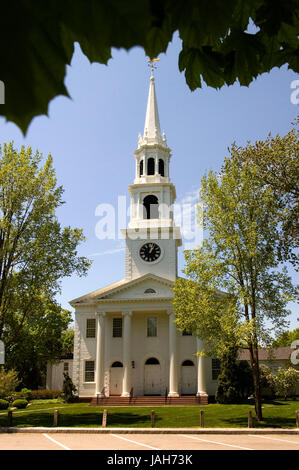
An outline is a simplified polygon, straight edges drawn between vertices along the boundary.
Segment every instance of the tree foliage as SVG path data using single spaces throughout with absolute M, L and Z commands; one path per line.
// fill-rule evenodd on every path
M 17 372 L 13 370 L 9 370 L 6 372 L 4 367 L 2 365 L 0 368 L 0 398 L 4 398 L 8 396 L 15 391 L 15 390 L 19 383 Z
M 240 158 L 242 150 L 234 144 L 230 150 L 230 157 L 227 157 L 219 174 L 210 171 L 202 180 L 201 195 L 202 206 L 201 215 L 203 226 L 207 231 L 208 235 L 199 248 L 185 252 L 186 265 L 184 271 L 188 279 L 180 278 L 175 282 L 174 305 L 178 327 L 194 332 L 196 336 L 205 341 L 206 349 L 202 354 L 209 354 L 215 357 L 221 357 L 223 350 L 233 344 L 249 348 L 251 368 L 253 372 L 257 419 L 262 419 L 259 373 L 258 346 L 263 342 L 272 341 L 271 330 L 283 330 L 287 324 L 288 309 L 286 304 L 297 297 L 297 293 L 285 269 L 280 269 L 278 256 L 279 232 L 278 227 L 281 205 L 270 185 L 265 186 L 257 176 L 258 168 L 250 163 L 250 159 Z M 243 151 L 250 154 L 251 148 L 249 144 Z M 266 321 L 272 322 L 272 327 L 266 327 Z
M 221 359 L 220 366 L 220 373 L 218 377 L 218 381 L 216 393 L 215 398 L 218 403 L 230 404 L 239 402 L 239 396 L 238 371 L 237 356 L 238 348 L 235 346 L 231 346 L 224 354 Z
M 296 340 L 299 340 L 299 328 L 294 329 L 296 330 L 290 331 L 286 331 L 280 334 L 277 338 L 273 343 L 272 347 L 290 347 L 292 342 Z
M 60 289 L 61 278 L 76 273 L 83 276 L 91 263 L 84 257 L 77 256 L 77 246 L 84 238 L 81 229 L 61 226 L 55 214 L 56 209 L 63 204 L 62 198 L 63 188 L 57 185 L 51 155 L 42 165 L 42 155 L 37 152 L 33 155 L 30 147 L 16 151 L 11 143 L 0 148 L 0 337 L 4 340 L 6 348 L 6 358 L 10 365 L 27 377 L 23 384 L 30 387 L 31 377 L 35 375 L 42 361 L 57 359 L 62 350 L 61 333 L 66 330 L 70 322 L 70 312 L 62 310 L 55 300 L 55 296 Z
M 270 187 L 279 203 L 279 216 L 278 220 L 280 229 L 280 241 L 278 245 L 278 256 L 281 261 L 290 261 L 297 269 L 299 265 L 298 258 L 299 238 L 299 137 L 298 125 L 299 120 L 298 116 L 294 123 L 294 127 L 284 136 L 278 136 L 272 137 L 270 133 L 265 141 L 259 141 L 252 145 L 249 142 L 246 149 L 235 149 L 235 151 L 244 162 L 256 166 L 256 178 L 260 179 L 261 183 L 267 187 Z
M 252 395 L 253 391 L 253 379 L 252 370 L 246 360 L 241 360 L 238 364 L 238 372 L 237 370 L 238 379 L 237 377 L 239 396 L 241 401 L 244 400 L 248 399 L 249 396 Z
M 22 315 L 22 311 L 17 311 L 8 318 L 3 336 L 3 339 L 6 346 L 6 367 L 17 369 L 21 386 L 36 390 L 45 383 L 47 362 L 54 362 L 59 360 L 64 351 L 64 335 L 71 321 L 71 313 L 61 308 L 56 302 L 41 295 L 32 299 L 30 315 L 27 315 L 24 320 L 20 329 L 19 324 L 19 319 Z
M 74 345 L 74 330 L 72 329 L 68 329 L 64 331 L 63 331 L 61 336 L 62 350 L 62 355 L 66 354 L 73 353 Z
M 62 396 L 65 402 L 70 403 L 76 401 L 77 398 L 75 394 L 77 390 L 70 377 L 68 373 L 64 373 L 64 378 L 62 392 Z
M 284 398 L 285 399 L 291 395 L 295 395 L 296 391 L 296 386 L 299 382 L 299 371 L 291 367 L 287 368 L 279 367 L 276 373 L 271 375 L 270 379 L 274 389 L 276 395 Z
M 37 152 L 33 155 L 30 147 L 17 152 L 11 143 L 0 148 L 0 339 L 7 324 L 14 325 L 14 331 L 21 330 L 26 318 L 34 314 L 32 308 L 34 301 L 38 303 L 42 296 L 52 299 L 59 290 L 61 277 L 69 276 L 75 272 L 80 275 L 85 274 L 90 264 L 86 258 L 77 256 L 77 246 L 84 238 L 80 229 L 61 226 L 54 211 L 63 203 L 62 198 L 63 188 L 57 185 L 50 154 L 45 163 L 41 165 L 42 155 Z
M 32 118 L 40 114 L 47 114 L 49 101 L 58 95 L 69 95 L 64 83 L 66 65 L 70 64 L 74 49 L 74 42 L 78 42 L 83 52 L 91 62 L 107 64 L 111 56 L 111 48 L 124 48 L 128 50 L 135 46 L 141 46 L 147 55 L 152 58 L 166 51 L 176 30 L 183 42 L 178 61 L 179 70 L 185 73 L 186 81 L 191 90 L 201 87 L 203 82 L 212 87 L 219 88 L 225 84 L 230 85 L 237 81 L 242 85 L 248 86 L 258 75 L 285 64 L 294 71 L 299 72 L 298 50 L 299 10 L 298 0 L 218 0 L 133 0 L 126 2 L 119 0 L 49 0 L 45 9 L 35 0 L 12 0 L 1 5 L 1 15 L 4 19 L 0 32 L 1 79 L 5 85 L 6 103 L 0 107 L 0 112 L 9 120 L 14 122 L 25 132 Z M 247 30 L 250 23 L 254 25 L 253 30 Z

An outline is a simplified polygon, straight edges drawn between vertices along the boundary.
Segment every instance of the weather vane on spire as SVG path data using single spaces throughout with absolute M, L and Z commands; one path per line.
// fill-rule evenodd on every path
M 161 59 L 157 58 L 152 58 L 154 59 L 149 59 L 148 62 L 148 66 L 150 67 L 151 71 L 151 76 L 154 76 L 154 69 L 158 68 L 157 67 L 156 62 L 157 62 Z

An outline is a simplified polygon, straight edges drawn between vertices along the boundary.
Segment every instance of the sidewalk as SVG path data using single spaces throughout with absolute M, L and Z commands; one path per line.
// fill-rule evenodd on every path
M 22 428 L 16 427 L 0 427 L 0 433 L 72 433 L 76 434 L 81 433 L 90 433 L 107 434 L 111 433 L 124 434 L 280 434 L 299 435 L 299 428 L 286 429 L 276 428 L 108 428 L 110 427 L 104 428 L 101 427 L 97 428 L 89 428 L 51 427 L 26 427 Z

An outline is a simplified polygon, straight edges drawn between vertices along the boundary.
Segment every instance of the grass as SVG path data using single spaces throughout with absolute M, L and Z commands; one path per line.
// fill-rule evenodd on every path
M 200 410 L 204 410 L 205 420 L 205 427 L 229 428 L 238 427 L 248 427 L 248 411 L 252 410 L 254 416 L 254 406 L 247 404 L 230 405 L 211 404 L 204 406 L 166 407 L 105 407 L 108 411 L 107 427 L 151 427 L 150 410 L 155 410 L 156 419 L 154 427 L 199 427 Z M 53 409 L 58 409 L 59 413 L 58 426 L 73 427 L 101 427 L 103 407 L 92 407 L 87 403 L 66 404 L 58 400 L 35 400 L 24 410 L 13 410 L 13 426 L 20 427 L 53 427 Z M 295 400 L 274 400 L 263 402 L 263 422 L 257 423 L 254 419 L 254 427 L 292 428 L 296 427 L 296 411 L 299 407 L 299 402 Z M 7 411 L 0 411 L 0 426 L 7 426 Z

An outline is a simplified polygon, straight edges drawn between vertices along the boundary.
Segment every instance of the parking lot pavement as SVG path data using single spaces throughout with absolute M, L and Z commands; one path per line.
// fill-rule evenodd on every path
M 43 433 L 0 433 L 0 450 L 127 450 L 153 450 L 229 450 L 247 451 L 252 450 L 299 450 L 299 435 L 277 434 L 272 435 L 248 434 L 157 434 L 124 434 L 110 433 L 106 434 L 88 433 L 52 433 L 47 431 Z

